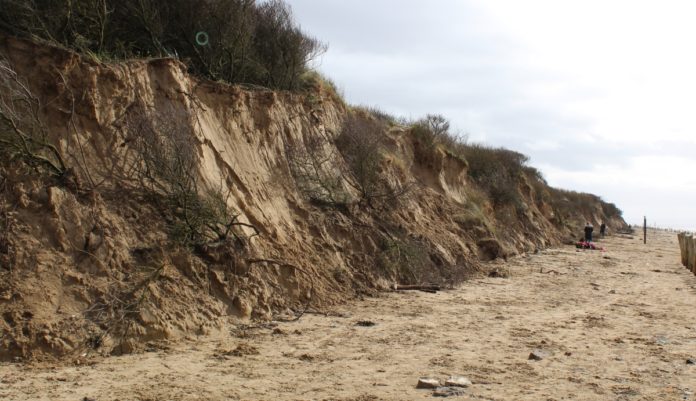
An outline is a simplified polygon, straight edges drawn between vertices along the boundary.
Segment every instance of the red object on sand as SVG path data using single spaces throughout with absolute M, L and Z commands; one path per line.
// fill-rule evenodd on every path
M 576 248 L 584 249 L 599 250 L 604 250 L 604 248 L 602 247 L 597 246 L 592 242 L 582 241 L 580 241 L 576 243 Z

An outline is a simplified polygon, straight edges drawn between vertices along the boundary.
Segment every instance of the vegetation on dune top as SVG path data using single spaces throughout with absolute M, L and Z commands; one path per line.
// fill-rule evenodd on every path
M 184 60 L 194 74 L 216 80 L 258 85 L 275 89 L 295 90 L 302 88 L 302 76 L 307 70 L 308 63 L 327 49 L 324 44 L 303 32 L 294 20 L 289 6 L 281 0 L 258 2 L 254 0 L 52 0 L 2 0 L 0 8 L 0 31 L 13 35 L 43 40 L 101 58 L 118 60 L 141 57 L 177 57 Z

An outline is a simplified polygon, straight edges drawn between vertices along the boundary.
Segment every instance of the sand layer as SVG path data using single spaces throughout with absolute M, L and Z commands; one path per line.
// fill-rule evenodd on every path
M 429 376 L 444 380 L 451 375 L 467 376 L 474 384 L 455 400 L 693 400 L 696 389 L 696 366 L 687 364 L 687 359 L 696 357 L 696 277 L 680 265 L 676 233 L 649 232 L 649 243 L 644 246 L 640 237 L 615 236 L 600 242 L 608 251 L 580 251 L 568 246 L 508 261 L 511 277 L 476 279 L 455 290 L 435 294 L 416 292 L 391 293 L 350 303 L 325 315 L 307 314 L 297 321 L 229 329 L 229 336 L 200 338 L 170 346 L 155 344 L 144 354 L 80 361 L 79 365 L 60 366 L 0 364 L 0 400 L 408 400 L 433 398 L 432 390 L 415 389 L 419 377 Z M 535 350 L 544 358 L 538 362 L 528 358 Z

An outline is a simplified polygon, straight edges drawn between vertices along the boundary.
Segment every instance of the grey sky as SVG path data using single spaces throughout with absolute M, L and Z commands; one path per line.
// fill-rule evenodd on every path
M 329 51 L 316 63 L 318 68 L 337 83 L 350 103 L 373 105 L 400 116 L 416 118 L 428 113 L 441 113 L 472 140 L 513 149 L 531 156 L 531 164 L 540 169 L 553 186 L 598 194 L 621 207 L 628 222 L 639 223 L 645 213 L 650 223 L 680 228 L 696 229 L 696 213 L 692 213 L 696 190 L 696 54 L 691 50 L 696 32 L 696 4 L 675 0 L 652 2 L 587 0 L 583 1 L 535 0 L 426 1 L 398 0 L 347 1 L 335 0 L 289 0 L 296 18 L 304 30 L 329 44 Z

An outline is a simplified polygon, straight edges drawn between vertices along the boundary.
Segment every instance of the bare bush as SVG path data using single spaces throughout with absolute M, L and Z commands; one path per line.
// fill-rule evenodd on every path
M 173 109 L 162 108 L 148 112 L 144 106 L 137 106 L 131 109 L 126 119 L 126 127 L 129 137 L 139 156 L 136 162 L 135 174 L 142 188 L 160 196 L 170 224 L 170 233 L 176 242 L 190 246 L 195 246 L 232 239 L 242 242 L 249 238 L 244 233 L 245 228 L 253 231 L 252 235 L 258 235 L 258 230 L 252 225 L 240 221 L 241 213 L 235 213 L 228 205 L 230 192 L 221 185 L 218 189 L 200 189 L 198 169 L 197 145 L 191 122 L 185 113 L 178 113 Z
M 344 207 L 350 202 L 350 196 L 344 187 L 339 157 L 331 143 L 323 136 L 316 135 L 305 139 L 303 144 L 286 144 L 286 150 L 291 172 L 301 193 L 311 201 L 320 205 Z
M 404 184 L 390 182 L 383 173 L 383 128 L 378 122 L 355 115 L 349 115 L 344 122 L 341 132 L 336 141 L 336 145 L 346 161 L 352 177 L 346 181 L 360 193 L 360 201 L 370 207 L 383 206 L 387 204 L 393 205 L 413 188 L 411 183 Z
M 518 187 L 521 175 L 525 170 L 528 159 L 525 155 L 504 148 L 493 148 L 478 144 L 471 144 L 463 147 L 463 154 L 469 164 L 469 176 L 483 189 L 488 193 L 495 206 L 514 204 L 521 202 Z
M 415 237 L 402 232 L 395 235 L 382 236 L 380 243 L 381 252 L 377 256 L 377 267 L 380 273 L 400 284 L 439 284 L 453 286 L 467 279 L 471 271 L 464 265 L 450 264 L 441 258 L 428 240 L 422 237 Z
M 157 267 L 141 267 L 138 273 L 142 278 L 132 288 L 112 286 L 103 294 L 99 296 L 99 299 L 83 312 L 84 316 L 96 324 L 102 330 L 92 335 L 87 341 L 87 345 L 93 349 L 97 349 L 103 346 L 106 338 L 111 337 L 115 344 L 114 351 L 122 354 L 131 352 L 126 348 L 126 341 L 131 333 L 132 326 L 140 319 L 141 313 L 148 303 L 152 284 L 157 282 L 165 265 L 161 264 Z
M 150 0 L 58 0 L 46 1 L 24 0 L 3 0 L 0 9 L 0 30 L 14 35 L 44 39 L 97 57 L 121 59 L 136 57 L 178 57 L 185 60 L 194 73 L 216 80 L 220 79 L 235 83 L 247 83 L 283 89 L 298 89 L 301 85 L 300 77 L 310 61 L 326 50 L 325 45 L 303 32 L 295 22 L 289 6 L 281 0 L 259 2 L 252 0 L 172 0 L 168 1 Z
M 381 251 L 377 257 L 377 265 L 381 272 L 403 284 L 420 284 L 431 281 L 426 278 L 425 273 L 432 269 L 432 264 L 429 259 L 427 246 L 421 242 L 408 237 L 404 239 L 393 237 L 383 237 L 380 245 Z
M 592 194 L 554 188 L 548 187 L 548 200 L 554 211 L 556 225 L 582 225 L 599 212 L 603 215 L 599 218 L 610 219 L 622 219 L 622 211 L 615 204 L 605 202 L 599 197 Z
M 437 114 L 429 114 L 414 123 L 411 128 L 411 133 L 421 145 L 422 149 L 426 151 L 431 149 L 438 145 L 442 145 L 446 150 L 454 154 L 458 155 L 462 152 L 462 148 L 467 142 L 467 136 L 452 132 L 450 122 L 444 116 Z
M 622 216 L 623 212 L 613 203 L 612 203 L 601 201 L 602 209 L 604 214 L 606 218 L 622 218 Z
M 282 0 L 270 0 L 257 6 L 255 18 L 256 26 L 254 33 L 256 56 L 263 67 L 261 79 L 266 82 L 270 87 L 296 89 L 299 83 L 298 78 L 305 70 L 306 64 L 319 54 L 325 51 L 326 47 L 316 39 L 306 35 L 295 24 L 289 7 Z
M 0 58 L 0 146 L 0 157 L 3 162 L 18 161 L 31 169 L 48 173 L 55 177 L 62 178 L 68 171 L 62 155 L 58 148 L 52 143 L 47 130 L 41 119 L 41 104 L 38 98 L 34 96 L 26 84 L 12 68 L 6 60 Z

